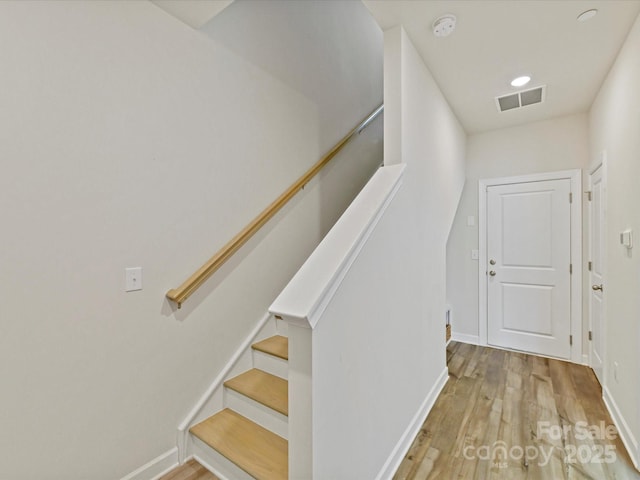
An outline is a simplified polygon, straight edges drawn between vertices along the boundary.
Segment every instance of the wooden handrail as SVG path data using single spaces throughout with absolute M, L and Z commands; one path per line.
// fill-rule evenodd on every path
M 383 111 L 384 106 L 382 104 L 354 128 L 323 157 L 315 164 L 235 236 L 201 267 L 178 287 L 170 290 L 166 293 L 166 297 L 177 304 L 180 309 L 183 302 L 187 299 L 236 252 L 270 219 L 332 159 L 356 133 L 360 133 L 367 125 Z

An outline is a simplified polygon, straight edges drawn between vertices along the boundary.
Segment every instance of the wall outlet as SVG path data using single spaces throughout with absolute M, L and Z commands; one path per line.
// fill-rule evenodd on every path
M 125 291 L 128 292 L 133 291 L 142 290 L 142 267 L 134 267 L 130 268 L 125 268 Z
M 479 250 L 477 249 L 473 249 L 471 252 L 471 259 L 474 260 L 479 260 Z

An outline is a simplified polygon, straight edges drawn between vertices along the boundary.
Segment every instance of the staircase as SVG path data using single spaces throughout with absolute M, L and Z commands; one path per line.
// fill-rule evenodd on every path
M 286 480 L 288 476 L 288 384 L 287 380 L 288 344 L 287 336 L 275 335 L 252 345 L 253 368 L 224 382 L 224 409 L 189 429 L 193 436 L 197 457 L 217 475 L 231 479 Z

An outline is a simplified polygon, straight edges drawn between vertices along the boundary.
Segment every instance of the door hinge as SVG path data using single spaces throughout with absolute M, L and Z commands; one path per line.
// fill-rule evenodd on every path
M 569 194 L 569 202 L 572 203 L 572 201 L 573 197 L 571 191 Z
M 587 197 L 588 201 L 592 201 L 592 192 L 590 191 L 586 191 Z
M 572 264 L 570 264 L 569 273 L 571 274 L 573 273 Z
M 592 261 L 589 261 L 588 264 L 588 270 L 591 271 L 592 269 Z
M 592 341 L 592 331 L 589 331 L 588 334 L 588 340 L 591 341 Z
M 570 341 L 570 346 L 572 346 L 573 342 L 573 337 L 571 334 L 569 339 Z

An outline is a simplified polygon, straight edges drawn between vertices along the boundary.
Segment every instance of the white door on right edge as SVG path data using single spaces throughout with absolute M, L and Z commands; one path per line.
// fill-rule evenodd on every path
M 589 304 L 591 340 L 591 365 L 600 383 L 604 385 L 603 373 L 604 351 L 603 292 L 604 287 L 603 270 L 603 252 L 604 247 L 603 236 L 604 222 L 603 187 L 603 168 L 601 164 L 590 176 L 590 182 L 591 200 L 589 206 L 589 237 L 590 241 Z
M 497 346 L 561 358 L 569 358 L 571 353 L 570 338 L 570 301 L 571 295 L 570 268 L 571 241 L 570 222 L 570 179 L 555 180 L 502 185 L 487 187 L 487 270 L 488 344 Z

